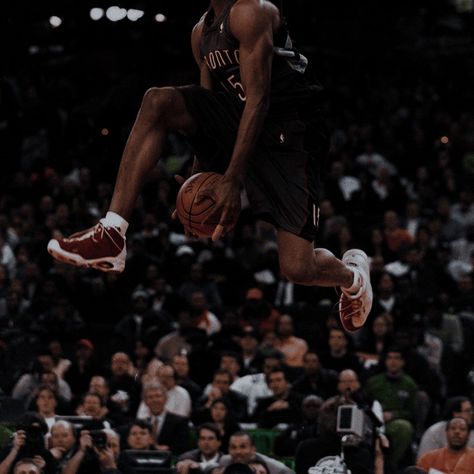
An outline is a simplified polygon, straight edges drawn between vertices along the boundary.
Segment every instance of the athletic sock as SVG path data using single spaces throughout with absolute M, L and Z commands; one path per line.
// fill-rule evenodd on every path
M 103 220 L 106 225 L 111 226 L 118 228 L 121 234 L 124 238 L 129 225 L 129 223 L 118 214 L 114 212 L 110 211 L 108 211 L 104 219 Z
M 353 295 L 357 294 L 360 289 L 362 286 L 362 276 L 358 270 L 352 267 L 346 267 L 349 268 L 353 273 L 353 282 L 351 286 L 346 288 L 345 287 L 341 287 L 341 289 L 347 294 L 349 294 Z

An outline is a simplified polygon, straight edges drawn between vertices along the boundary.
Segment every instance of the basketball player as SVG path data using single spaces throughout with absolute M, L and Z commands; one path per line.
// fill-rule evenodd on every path
M 354 331 L 363 325 L 371 308 L 372 298 L 368 260 L 364 252 L 357 249 L 347 251 L 340 261 L 326 249 L 312 249 L 316 231 L 320 164 L 327 150 L 327 136 L 314 99 L 314 92 L 304 74 L 308 60 L 293 49 L 277 0 L 210 0 L 209 8 L 193 29 L 191 38 L 193 54 L 200 69 L 200 86 L 151 88 L 146 93 L 123 154 L 109 211 L 95 227 L 64 238 L 50 240 L 47 250 L 58 260 L 79 266 L 92 267 L 104 271 L 123 272 L 126 253 L 125 235 L 129 219 L 145 179 L 155 166 L 161 155 L 168 131 L 177 131 L 188 137 L 193 144 L 196 157 L 192 173 L 210 170 L 223 173 L 224 177 L 214 189 L 202 189 L 198 198 L 211 197 L 216 203 L 215 214 L 220 216 L 212 238 L 217 241 L 222 235 L 225 223 L 233 221 L 238 211 L 241 187 L 245 186 L 252 208 L 256 216 L 273 224 L 276 228 L 281 270 L 291 282 L 305 285 L 338 286 L 342 289 L 339 307 L 342 323 L 347 330 Z

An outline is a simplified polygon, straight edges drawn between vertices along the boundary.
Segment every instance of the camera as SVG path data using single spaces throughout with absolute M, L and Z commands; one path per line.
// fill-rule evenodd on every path
M 339 405 L 337 413 L 337 425 L 336 430 L 338 434 L 346 435 L 342 440 L 346 442 L 347 446 L 356 446 L 363 441 L 371 442 L 373 435 L 373 424 L 366 412 L 357 406 L 347 404 L 349 405 Z
M 89 433 L 92 439 L 92 441 L 95 447 L 99 449 L 105 449 L 107 446 L 107 438 L 106 433 L 102 430 L 91 430 Z
M 28 457 L 32 458 L 37 455 L 41 455 L 45 450 L 45 444 L 42 426 L 32 425 L 24 427 L 25 435 L 25 443 L 21 449 L 21 455 L 24 457 Z

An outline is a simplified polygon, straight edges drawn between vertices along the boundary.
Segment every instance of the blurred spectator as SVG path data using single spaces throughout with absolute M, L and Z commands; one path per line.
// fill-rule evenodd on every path
M 467 442 L 469 438 L 469 428 L 468 424 L 464 418 L 453 418 L 446 423 L 446 430 L 447 446 L 445 447 L 426 452 L 418 461 L 416 465 L 426 470 L 437 470 L 441 472 L 450 472 L 454 474 L 468 473 L 474 471 L 474 448 L 467 448 Z
M 275 439 L 273 448 L 275 455 L 283 457 L 294 457 L 298 444 L 305 439 L 310 439 L 315 438 L 319 435 L 318 418 L 320 408 L 323 402 L 322 398 L 316 395 L 307 395 L 302 402 L 301 408 L 302 418 L 301 422 L 293 422 L 281 433 Z
M 134 416 L 139 406 L 141 385 L 136 376 L 136 370 L 133 365 L 129 356 L 123 352 L 116 352 L 111 358 L 109 384 L 110 388 L 111 398 L 122 407 L 122 412 L 129 416 Z
M 287 424 L 301 420 L 301 405 L 302 395 L 293 391 L 286 377 L 285 371 L 281 368 L 275 368 L 266 375 L 266 382 L 273 395 L 263 398 L 257 400 L 257 404 L 254 416 L 260 427 L 267 428 L 272 428 L 280 424 Z
M 150 308 L 150 296 L 147 292 L 141 289 L 136 289 L 132 294 L 131 298 L 132 302 L 132 312 L 121 319 L 114 328 L 115 344 L 121 350 L 130 353 L 134 350 L 136 341 L 141 339 L 145 340 L 149 339 L 152 332 L 154 338 L 158 339 L 167 334 L 171 331 L 171 323 L 165 312 L 156 312 Z
M 175 375 L 177 384 L 187 390 L 190 396 L 193 403 L 195 403 L 202 393 L 202 388 L 189 377 L 189 363 L 188 358 L 186 354 L 177 354 L 172 357 L 171 364 L 175 371 Z
M 189 278 L 182 283 L 177 292 L 183 297 L 189 301 L 191 301 L 194 293 L 199 292 L 204 295 L 210 308 L 214 310 L 222 305 L 222 300 L 215 282 L 208 280 L 203 270 L 203 266 L 199 263 L 194 263 L 191 267 Z
M 88 392 L 83 397 L 82 401 L 76 409 L 76 413 L 78 416 L 91 417 L 93 421 L 87 426 L 92 425 L 96 429 L 110 428 L 111 424 L 106 418 L 108 411 L 102 398 L 99 394 L 92 392 Z
M 208 413 L 211 407 L 212 402 L 217 399 L 223 398 L 227 401 L 231 415 L 233 416 L 235 420 L 239 421 L 245 418 L 247 413 L 247 398 L 239 392 L 230 388 L 232 383 L 231 373 L 224 369 L 219 369 L 214 372 L 213 380 L 209 392 L 200 397 L 197 403 L 193 418 L 198 423 L 207 419 L 208 419 Z
M 325 399 L 335 394 L 338 374 L 335 371 L 326 369 L 322 367 L 318 356 L 316 352 L 309 350 L 304 356 L 303 365 L 304 373 L 292 383 L 292 389 L 296 392 L 305 395 L 315 394 Z
M 51 429 L 50 448 L 51 453 L 57 461 L 57 472 L 61 474 L 66 464 L 76 451 L 76 433 L 73 425 L 65 420 L 60 420 L 55 422 Z
M 205 294 L 201 291 L 193 291 L 190 296 L 189 303 L 195 319 L 195 323 L 196 327 L 205 331 L 208 336 L 210 336 L 220 331 L 222 326 L 217 316 L 208 309 L 208 303 Z
M 163 365 L 157 370 L 158 382 L 166 391 L 167 400 L 166 403 L 165 408 L 167 412 L 189 418 L 191 414 L 192 405 L 190 396 L 186 389 L 178 385 L 176 381 L 176 374 L 173 367 L 170 365 Z M 136 417 L 140 419 L 146 419 L 150 417 L 150 412 L 143 400 L 140 404 Z
M 189 474 L 190 470 L 194 471 L 198 470 L 202 472 L 212 467 L 217 466 L 218 462 L 222 456 L 220 449 L 221 443 L 221 435 L 219 430 L 213 423 L 204 423 L 196 428 L 197 436 L 197 448 L 184 453 L 179 456 L 176 466 L 176 470 L 178 474 Z
M 114 394 L 113 398 L 111 398 L 109 382 L 102 376 L 96 375 L 91 378 L 88 392 L 98 394 L 104 402 L 104 416 L 108 419 L 115 425 L 120 425 L 125 423 L 128 418 L 126 414 L 127 410 L 127 404 L 125 402 L 123 394 L 118 392 Z
M 321 356 L 322 365 L 327 369 L 333 370 L 339 373 L 341 371 L 345 369 L 352 369 L 357 373 L 361 373 L 361 365 L 356 355 L 349 348 L 349 335 L 341 328 L 335 327 L 337 328 L 330 328 L 328 341 L 329 351 L 328 353 Z
M 55 474 L 57 465 L 55 458 L 45 447 L 45 438 L 48 428 L 42 417 L 36 413 L 26 412 L 18 421 L 16 425 L 16 430 L 11 444 L 6 445 L 0 452 L 0 472 L 7 474 L 13 471 L 13 467 L 19 461 L 24 458 L 31 458 L 40 469 L 40 472 L 47 474 Z
M 259 398 L 271 396 L 273 392 L 271 391 L 266 382 L 266 376 L 274 369 L 282 366 L 283 355 L 278 351 L 274 351 L 272 352 L 268 352 L 264 357 L 262 367 L 263 371 L 261 373 L 245 375 L 246 376 L 241 377 L 231 385 L 231 389 L 240 393 L 247 398 L 248 408 L 248 415 L 252 418 Z
M 114 430 L 107 429 L 102 431 L 106 437 L 106 442 L 105 447 L 95 445 L 94 440 L 89 431 L 85 430 L 81 431 L 78 450 L 70 459 L 64 467 L 63 474 L 86 474 L 98 472 L 105 472 L 108 474 L 120 474 L 118 467 L 118 461 L 120 453 L 120 440 L 118 435 Z
M 50 352 L 53 359 L 54 366 L 53 371 L 58 377 L 62 379 L 67 371 L 71 365 L 71 361 L 68 359 L 63 357 L 63 350 L 61 342 L 58 340 L 51 340 L 48 346 Z
M 219 461 L 219 467 L 224 468 L 232 463 L 240 463 L 247 464 L 252 460 L 264 461 L 267 466 L 270 474 L 290 474 L 292 471 L 281 462 L 257 452 L 255 445 L 250 435 L 242 430 L 233 434 L 230 439 L 229 446 L 229 454 L 221 457 Z M 211 473 L 216 474 L 221 473 L 223 469 L 212 469 Z
M 303 367 L 303 358 L 308 349 L 308 346 L 305 340 L 294 336 L 294 328 L 293 319 L 289 314 L 279 316 L 276 327 L 276 332 L 278 337 L 274 348 L 283 353 L 285 364 L 290 367 Z
M 155 444 L 155 440 L 153 436 L 153 430 L 152 425 L 148 421 L 141 419 L 135 420 L 129 425 L 126 440 L 126 449 L 143 450 L 151 450 L 156 449 Z
M 161 339 L 157 344 L 155 348 L 155 353 L 158 358 L 163 361 L 166 362 L 170 361 L 174 355 L 182 353 L 190 354 L 192 351 L 192 343 L 197 339 L 205 340 L 206 332 L 202 329 L 197 328 L 196 320 L 190 308 L 182 307 L 177 311 L 177 319 L 178 329 L 170 333 Z
M 167 412 L 165 408 L 167 399 L 166 390 L 159 385 L 151 384 L 144 387 L 143 392 L 143 400 L 151 414 L 147 421 L 151 422 L 153 437 L 158 449 L 169 450 L 175 455 L 179 455 L 187 449 L 190 440 L 190 436 L 187 418 Z
M 386 432 L 391 444 L 390 464 L 396 469 L 410 446 L 414 431 L 413 424 L 416 412 L 417 386 L 413 379 L 402 371 L 405 364 L 405 359 L 401 349 L 393 346 L 387 349 L 385 360 L 385 373 L 379 374 L 369 378 L 365 386 L 365 392 L 371 399 L 380 401 L 383 409 L 383 418 L 386 424 Z
M 76 343 L 75 357 L 72 361 L 71 365 L 65 374 L 65 379 L 70 385 L 72 393 L 74 393 L 76 398 L 87 391 L 91 377 L 100 372 L 101 368 L 95 357 L 93 343 L 88 339 L 81 339 Z
M 447 447 L 446 428 L 448 421 L 453 418 L 464 418 L 468 424 L 469 430 L 469 436 L 467 442 L 468 447 L 474 447 L 474 431 L 472 426 L 473 422 L 473 407 L 471 401 L 466 397 L 452 397 L 446 401 L 443 416 L 443 420 L 432 425 L 424 432 L 419 444 L 417 456 L 418 459 L 427 452 L 438 449 Z
M 36 407 L 36 412 L 43 417 L 48 427 L 48 432 L 50 431 L 55 422 L 56 413 L 56 409 L 58 404 L 55 392 L 47 385 L 40 385 L 38 388 L 34 403 Z
M 242 330 L 240 340 L 240 344 L 242 351 L 242 367 L 240 371 L 241 375 L 255 374 L 261 372 L 263 360 L 263 356 L 259 349 L 259 337 L 257 331 L 251 326 L 245 326 Z

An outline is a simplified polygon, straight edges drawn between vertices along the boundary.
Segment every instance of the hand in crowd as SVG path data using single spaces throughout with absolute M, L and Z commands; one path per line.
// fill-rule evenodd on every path
M 188 459 L 180 461 L 176 465 L 176 470 L 178 474 L 188 474 L 190 469 L 198 469 L 199 467 L 199 463 L 193 460 Z
M 14 435 L 13 442 L 13 446 L 12 450 L 19 451 L 22 446 L 24 446 L 26 439 L 26 434 L 24 430 L 18 430 Z
M 49 450 L 55 459 L 60 460 L 64 455 L 66 451 L 63 447 L 54 447 Z
M 42 472 L 46 465 L 46 462 L 43 457 L 37 455 L 32 458 L 33 459 L 33 463 L 37 466 L 40 471 L 41 472 Z
M 80 451 L 85 452 L 88 448 L 92 448 L 93 446 L 93 441 L 89 431 L 87 430 L 83 430 L 82 432 L 81 430 L 80 441 Z
M 94 450 L 99 458 L 99 460 L 102 470 L 113 469 L 117 469 L 117 464 L 114 455 L 113 451 L 109 448 L 99 449 L 94 446 Z
M 284 400 L 277 400 L 271 404 L 268 408 L 268 411 L 270 411 L 286 409 L 290 406 L 289 405 L 288 401 Z

